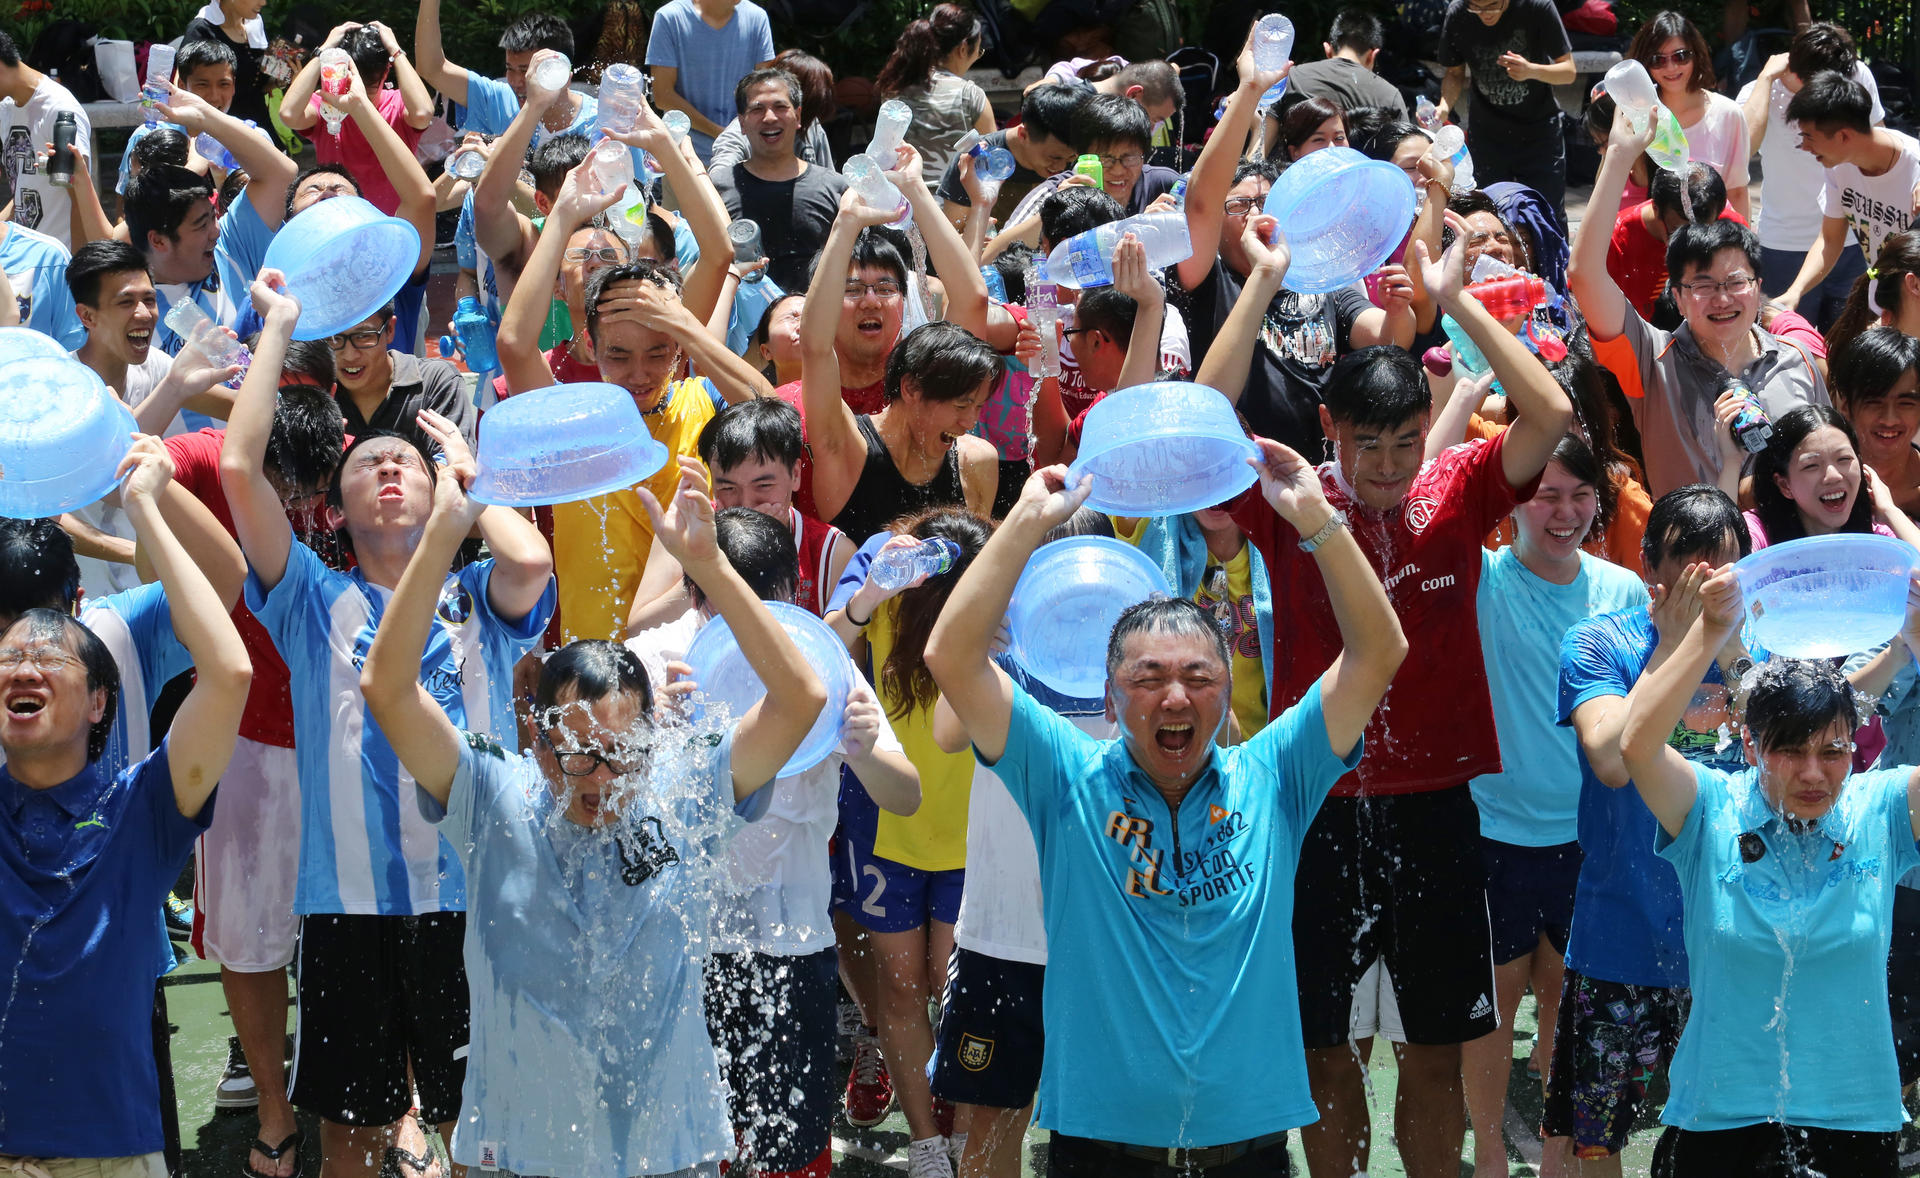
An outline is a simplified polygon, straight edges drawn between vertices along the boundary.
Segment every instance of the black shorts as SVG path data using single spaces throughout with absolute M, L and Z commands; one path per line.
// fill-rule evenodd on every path
M 1651 1178 L 1720 1178 L 1729 1174 L 1748 1178 L 1894 1178 L 1899 1171 L 1898 1134 L 1894 1132 L 1866 1132 L 1798 1127 L 1766 1122 L 1727 1131 L 1690 1131 L 1668 1126 L 1657 1143 L 1650 1170 Z
M 932 1094 L 946 1101 L 1009 1109 L 1023 1109 L 1035 1096 L 1040 1075 L 1044 1038 L 1042 994 L 1045 965 L 998 959 L 956 946 L 952 954 L 930 1070 Z
M 1308 830 L 1295 880 L 1294 939 L 1305 1047 L 1330 1048 L 1373 1034 L 1412 1044 L 1456 1045 L 1496 1029 L 1492 955 L 1477 807 L 1466 784 L 1431 792 L 1363 798 L 1328 797 Z
M 464 912 L 445 912 L 406 916 L 318 914 L 302 916 L 296 957 L 297 1007 L 294 1063 L 289 1078 L 291 1103 L 337 1124 L 386 1125 L 399 1121 L 413 1105 L 413 1090 L 418 1090 L 422 1122 L 437 1124 L 453 1121 L 459 1112 L 469 1036 L 469 993 L 463 959 Z
M 741 1145 L 740 1160 L 755 1172 L 801 1170 L 831 1145 L 831 1120 L 839 1105 L 835 1052 L 838 982 L 836 950 L 828 949 L 802 956 L 732 953 L 714 954 L 705 967 L 705 1006 L 707 1022 L 730 1093 L 731 1120 Z
M 1493 961 L 1497 964 L 1512 962 L 1532 952 L 1543 933 L 1557 953 L 1565 954 L 1582 856 L 1578 842 L 1543 847 L 1523 846 L 1483 838 L 1481 842 L 1492 933 Z
M 1898 885 L 1894 890 L 1894 901 L 1891 920 L 1892 934 L 1889 962 L 1889 1002 L 1900 1080 L 1903 1087 L 1920 1078 L 1920 889 Z

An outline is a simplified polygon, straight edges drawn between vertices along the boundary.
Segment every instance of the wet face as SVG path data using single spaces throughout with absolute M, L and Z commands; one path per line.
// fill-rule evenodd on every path
M 1469 274 L 1479 257 L 1485 254 L 1509 266 L 1516 266 L 1518 256 L 1513 236 L 1497 216 L 1487 212 L 1481 211 L 1469 214 L 1465 219 L 1468 229 L 1467 243 L 1464 264 Z
M 1536 554 L 1550 562 L 1577 561 L 1580 548 L 1591 528 L 1599 506 L 1597 489 L 1593 483 L 1579 480 L 1557 461 L 1550 461 L 1542 475 L 1535 497 L 1516 507 L 1517 545 L 1523 554 Z
M 347 527 L 358 536 L 370 531 L 420 529 L 432 511 L 433 480 L 419 451 L 401 438 L 379 437 L 356 447 L 346 456 L 340 474 L 342 513 Z
M 1701 268 L 1689 262 L 1674 295 L 1695 338 L 1705 345 L 1709 355 L 1724 356 L 1751 330 L 1757 318 L 1761 296 L 1752 265 L 1744 252 L 1736 247 L 1718 251 L 1709 267 Z
M 1850 419 L 1861 436 L 1864 458 L 1878 469 L 1887 469 L 1904 458 L 1920 428 L 1920 374 L 1909 368 L 1885 395 L 1854 399 L 1848 406 Z
M 152 256 L 153 269 L 172 282 L 192 282 L 204 279 L 213 271 L 219 234 L 219 227 L 213 203 L 210 197 L 207 201 L 196 201 L 171 239 L 159 238 L 157 234 L 150 234 L 150 242 L 158 238 Z
M 292 210 L 295 215 L 323 200 L 345 195 L 358 195 L 358 191 L 351 180 L 341 174 L 332 172 L 318 172 L 301 179 L 293 194 Z
M 789 298 L 781 301 L 775 309 L 768 325 L 769 330 L 767 341 L 760 346 L 764 362 L 771 363 L 783 372 L 800 365 L 800 323 L 804 304 L 801 298 Z
M 88 689 L 86 671 L 72 642 L 64 637 L 49 637 L 34 633 L 32 626 L 15 621 L 0 638 L 0 712 L 0 747 L 10 759 L 50 756 L 79 750 L 84 755 L 89 729 L 104 716 L 107 697 L 106 688 Z
M 1387 511 L 1399 506 L 1420 466 L 1428 424 L 1428 414 L 1422 413 L 1392 426 L 1358 425 L 1348 422 L 1333 422 L 1328 436 L 1333 437 L 1338 465 L 1362 505 L 1377 511 Z M 1323 422 L 1328 420 L 1322 408 Z
M 576 700 L 550 710 L 545 723 L 536 724 L 535 757 L 557 802 L 564 806 L 564 818 L 580 826 L 593 827 L 608 825 L 620 816 L 612 797 L 617 780 L 645 773 L 649 762 L 643 750 L 652 727 L 642 719 L 641 701 L 631 693 L 620 692 L 586 704 Z
M 124 271 L 102 275 L 96 306 L 78 305 L 76 309 L 83 325 L 87 328 L 89 342 L 103 349 L 110 359 L 130 365 L 143 364 L 150 355 L 153 331 L 159 319 L 155 289 L 146 271 Z
M 1251 264 L 1242 241 L 1248 216 L 1258 213 L 1264 204 L 1271 185 L 1262 176 L 1248 176 L 1230 189 L 1224 204 L 1224 218 L 1220 248 L 1221 257 L 1236 274 L 1244 277 L 1251 272 Z
M 1072 331 L 1071 347 L 1088 389 L 1110 391 L 1118 384 L 1125 361 L 1125 348 L 1102 329 L 1077 328 Z
M 789 512 L 800 482 L 798 467 L 785 465 L 775 460 L 755 455 L 732 467 L 714 472 L 712 496 L 717 509 L 748 507 L 784 524 L 789 522 Z
M 1424 135 L 1415 134 L 1402 140 L 1390 158 L 1391 162 L 1405 173 L 1416 191 L 1423 190 L 1424 185 L 1418 171 L 1418 164 L 1432 148 L 1432 142 Z
M 948 401 L 928 399 L 921 394 L 917 381 L 909 375 L 901 381 L 901 403 L 909 412 L 909 429 L 925 452 L 939 453 L 952 446 L 958 437 L 971 432 L 977 423 L 981 409 L 992 388 L 991 382 L 985 382 L 961 398 Z
M 234 95 L 235 81 L 233 68 L 224 62 L 198 67 L 184 82 L 184 87 L 219 110 L 224 111 L 229 109 Z
M 1843 432 L 1832 426 L 1823 426 L 1810 432 L 1795 449 L 1790 457 L 1785 475 L 1774 475 L 1775 485 L 1797 508 L 1809 534 L 1826 534 L 1838 531 L 1849 518 L 1861 486 L 1861 467 L 1858 456 Z
M 505 67 L 503 76 L 518 101 L 525 103 L 527 76 L 531 61 L 538 50 L 528 50 L 523 52 L 508 51 L 504 53 Z
M 671 336 L 630 321 L 617 321 L 599 326 L 596 359 L 602 380 L 626 388 L 644 413 L 656 408 L 664 394 L 680 357 L 680 348 Z
M 586 227 L 575 231 L 570 237 L 563 258 L 558 287 L 559 296 L 575 309 L 584 306 L 587 284 L 594 274 L 605 268 L 625 264 L 629 259 L 624 242 L 615 234 L 596 227 Z
M 391 385 L 392 363 L 388 350 L 392 344 L 393 317 L 383 312 L 362 321 L 347 332 L 328 338 L 328 344 L 335 360 L 335 374 L 338 385 L 352 393 L 386 392 Z
M 1334 116 L 1322 122 L 1305 140 L 1292 150 L 1292 158 L 1296 161 L 1313 152 L 1330 146 L 1347 146 L 1347 138 L 1342 117 Z
M 800 113 L 787 86 L 780 81 L 770 80 L 755 87 L 748 92 L 746 107 L 740 118 L 742 131 L 756 160 L 767 162 L 784 161 L 793 157 L 800 123 Z
M 1748 763 L 1758 766 L 1761 785 L 1768 802 L 1781 814 L 1799 820 L 1817 820 L 1829 812 L 1837 802 L 1851 770 L 1853 739 L 1844 719 L 1837 718 L 1807 740 L 1791 747 L 1761 750 L 1752 733 L 1743 728 L 1743 744 Z
M 874 266 L 855 266 L 850 268 L 835 338 L 836 350 L 842 359 L 866 366 L 882 363 L 899 338 L 904 308 L 904 292 L 900 276 L 885 268 Z
M 1139 632 L 1126 639 L 1120 664 L 1108 682 L 1107 717 L 1120 723 L 1130 754 L 1156 785 L 1179 786 L 1188 783 L 1204 768 L 1231 697 L 1231 675 L 1213 643 L 1201 635 L 1163 632 Z
M 1147 146 L 1131 140 L 1100 142 L 1089 148 L 1090 153 L 1098 156 L 1102 166 L 1103 191 L 1125 206 L 1144 168 L 1147 156 Z
M 1704 562 L 1716 569 L 1739 560 L 1741 556 L 1737 541 L 1729 535 L 1719 546 L 1708 552 L 1678 552 L 1669 554 L 1664 558 L 1653 563 L 1647 570 L 1650 585 L 1660 587 L 1670 586 L 1676 583 L 1689 565 Z

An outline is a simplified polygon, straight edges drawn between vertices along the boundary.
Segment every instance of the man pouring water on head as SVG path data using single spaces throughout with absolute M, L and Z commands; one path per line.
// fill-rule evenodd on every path
M 1144 601 L 1123 612 L 1108 641 L 1106 707 L 1124 733 L 1119 741 L 1096 741 L 1033 700 L 991 662 L 990 648 L 1020 572 L 1042 537 L 1086 501 L 1091 482 L 1066 489 L 1064 466 L 1042 469 L 956 588 L 929 641 L 926 662 L 984 762 L 996 769 L 1031 825 L 1040 859 L 1050 957 L 1043 998 L 1048 1041 L 1040 1082 L 1041 1123 L 1053 1131 L 1051 1163 L 1056 1176 L 1231 1172 L 1286 1172 L 1286 1130 L 1316 1120 L 1303 1061 L 1292 943 L 1293 875 L 1306 829 L 1334 782 L 1359 762 L 1363 730 L 1405 655 L 1406 643 L 1382 585 L 1305 460 L 1282 445 L 1262 438 L 1257 464 L 1262 495 L 1299 533 L 1327 582 L 1344 649 L 1302 699 L 1246 744 L 1221 748 L 1215 742 L 1231 700 L 1231 664 L 1222 633 L 1210 614 L 1189 600 Z

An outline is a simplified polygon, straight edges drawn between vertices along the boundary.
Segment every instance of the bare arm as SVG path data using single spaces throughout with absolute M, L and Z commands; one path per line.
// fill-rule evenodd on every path
M 284 576 L 294 539 L 279 495 L 264 473 L 266 451 L 278 400 L 278 382 L 289 341 L 299 315 L 299 304 L 285 291 L 284 276 L 270 269 L 254 280 L 252 291 L 255 306 L 264 320 L 253 354 L 253 360 L 236 401 L 220 458 L 221 480 L 240 545 L 254 575 L 269 592 Z
M 65 513 L 56 518 L 57 525 L 68 535 L 75 556 L 122 564 L 134 564 L 136 545 L 134 541 L 100 530 L 75 513 Z
M 907 144 L 898 149 L 898 164 L 886 174 L 908 201 L 923 235 L 930 269 L 939 274 L 946 293 L 945 320 L 978 336 L 986 335 L 990 301 L 986 285 L 974 256 L 925 183 L 918 151 Z M 958 166 L 963 173 L 970 170 L 971 157 L 963 157 Z
M 639 131 L 631 136 L 615 136 L 619 141 L 644 148 L 658 161 L 698 247 L 699 258 L 683 279 L 683 301 L 702 321 L 718 314 L 723 306 L 731 311 L 731 301 L 723 298 L 733 253 L 728 231 L 732 218 L 704 168 L 700 167 L 690 140 L 675 144 L 665 126 L 643 99 Z
M 1205 356 L 1194 381 L 1218 390 L 1235 404 L 1245 387 L 1262 323 L 1270 303 L 1279 290 L 1290 261 L 1290 251 L 1283 236 L 1276 233 L 1276 220 L 1264 214 L 1248 215 L 1242 241 L 1253 266 L 1228 317 Z M 1278 238 L 1272 245 L 1266 241 L 1270 232 Z
M 519 512 L 503 506 L 489 506 L 477 516 L 476 526 L 494 562 L 487 589 L 488 603 L 495 615 L 515 625 L 532 613 L 551 582 L 553 565 L 550 549 L 534 523 Z M 418 427 L 440 447 L 446 470 L 478 468 L 458 423 L 424 407 L 418 412 Z
M 705 116 L 680 94 L 677 88 L 678 68 L 655 65 L 650 67 L 655 101 L 661 110 L 680 110 L 688 115 L 691 128 L 710 137 L 716 137 L 725 129 Z
M 1251 32 L 1237 60 L 1239 86 L 1227 100 L 1226 112 L 1203 149 L 1192 172 L 1185 205 L 1193 254 L 1176 266 L 1175 273 L 1183 289 L 1193 290 L 1206 279 L 1216 259 L 1225 218 L 1223 204 L 1233 185 L 1233 174 L 1239 161 L 1239 147 L 1252 127 L 1259 98 L 1287 72 L 1258 73 L 1252 57 Z
M 445 57 L 440 22 L 440 0 L 419 0 L 417 9 L 414 46 L 420 74 L 428 84 L 454 102 L 465 105 L 468 98 L 467 69 L 451 62 Z
M 535 53 L 529 67 L 525 99 L 504 133 L 493 144 L 480 177 L 474 183 L 473 201 L 475 242 L 488 256 L 518 269 L 523 268 L 530 227 L 511 202 L 524 159 L 541 120 L 563 92 L 542 88 L 535 79 L 535 66 L 553 53 L 549 49 Z
M 407 125 L 416 130 L 423 130 L 431 123 L 434 116 L 434 101 L 426 83 L 409 60 L 391 28 L 381 21 L 372 21 L 370 25 L 378 31 L 391 59 L 390 76 L 402 97 Z
M 856 682 L 847 700 L 842 740 L 846 763 L 870 798 L 887 811 L 900 815 L 909 815 L 917 811 L 921 801 L 919 772 L 900 749 L 878 749 L 876 742 L 883 720 L 882 710 L 871 688 L 862 680 Z
M 1447 122 L 1451 114 L 1457 110 L 1460 98 L 1466 88 L 1467 80 L 1467 71 L 1465 65 L 1455 65 L 1447 68 L 1441 80 L 1442 97 L 1437 109 L 1441 123 Z
M 162 516 L 188 556 L 205 575 L 222 606 L 230 612 L 239 601 L 243 590 L 247 568 L 245 560 L 233 538 L 205 504 L 177 484 L 170 483 L 157 498 Z M 144 583 L 158 579 L 158 572 L 148 551 L 135 542 L 132 564 Z
M 1570 290 L 1588 321 L 1591 336 L 1604 340 L 1616 339 L 1625 330 L 1628 302 L 1605 265 L 1612 230 L 1633 165 L 1645 151 L 1655 128 L 1653 119 L 1637 134 L 1624 118 L 1615 118 L 1595 181 L 1588 208 L 1573 239 L 1568 274 Z
M 1787 53 L 1769 56 L 1760 74 L 1755 80 L 1742 106 L 1743 118 L 1747 127 L 1751 149 L 1757 152 L 1761 146 L 1768 128 L 1773 84 L 1784 76 L 1787 69 Z
M 1432 417 L 1423 453 L 1426 460 L 1432 460 L 1447 449 L 1464 441 L 1472 418 L 1484 402 L 1494 376 L 1489 372 L 1478 378 L 1461 378 L 1453 381 L 1453 386 L 1440 408 Z
M 1731 565 L 1713 573 L 1704 563 L 1690 566 L 1668 593 L 1699 596 L 1702 608 L 1668 661 L 1643 673 L 1627 697 L 1625 720 L 1621 736 L 1622 760 L 1640 795 L 1668 835 L 1678 836 L 1697 796 L 1697 783 L 1691 764 L 1667 743 L 1669 736 L 1682 719 L 1700 682 L 1740 622 L 1740 592 Z
M 189 137 L 206 131 L 231 153 L 248 178 L 246 190 L 250 204 L 269 230 L 277 230 L 283 221 L 287 193 L 299 170 L 292 160 L 281 152 L 266 132 L 250 128 L 234 117 L 213 107 L 189 91 L 169 86 L 170 101 L 159 109 L 163 117 L 183 127 Z
M 1117 245 L 1112 262 L 1115 289 L 1135 299 L 1136 313 L 1123 364 L 1115 389 L 1124 389 L 1151 382 L 1158 371 L 1161 333 L 1165 310 L 1165 295 L 1157 280 L 1147 269 L 1144 248 L 1132 233 L 1127 233 Z
M 814 496 L 821 517 L 830 520 L 842 509 L 856 484 L 866 457 L 854 413 L 842 398 L 839 361 L 833 345 L 855 238 L 864 226 L 888 221 L 887 213 L 868 207 L 851 188 L 843 196 L 803 304 L 800 333 L 803 408 L 814 465 Z
M 539 339 L 551 302 L 550 294 L 559 273 L 567 239 L 575 229 L 612 204 L 618 193 L 593 193 L 592 161 L 591 156 L 568 174 L 553 205 L 546 224 L 502 314 L 495 346 L 510 389 L 516 394 L 555 383 L 545 356 L 539 349 Z
M 346 96 L 322 95 L 323 104 L 344 110 L 363 134 L 386 176 L 398 195 L 398 215 L 414 227 L 420 238 L 420 249 L 413 272 L 416 276 L 424 272 L 431 262 L 436 231 L 435 199 L 432 185 L 414 154 L 382 115 L 367 93 L 357 68 L 350 68 L 350 89 Z
M 1800 298 L 1824 280 L 1842 255 L 1846 247 L 1847 221 L 1842 217 L 1823 216 L 1820 235 L 1809 250 L 1798 274 L 1789 287 L 1775 301 L 1790 309 L 1795 308 Z

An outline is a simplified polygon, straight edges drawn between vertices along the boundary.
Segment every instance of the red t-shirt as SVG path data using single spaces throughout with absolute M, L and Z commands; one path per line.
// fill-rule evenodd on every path
M 1476 618 L 1476 598 L 1484 535 L 1534 492 L 1538 479 L 1517 490 L 1509 486 L 1500 463 L 1505 436 L 1455 445 L 1418 471 L 1401 506 L 1384 514 L 1365 508 L 1352 497 L 1333 462 L 1320 467 L 1322 487 L 1333 506 L 1348 513 L 1354 536 L 1385 585 L 1411 649 L 1366 731 L 1363 761 L 1333 787 L 1335 796 L 1409 794 L 1451 787 L 1500 770 L 1501 764 Z M 1276 718 L 1305 695 L 1342 649 L 1342 641 L 1317 563 L 1298 547 L 1301 537 L 1273 511 L 1255 489 L 1240 500 L 1231 514 L 1267 562 L 1276 627 L 1270 714 Z
M 1617 216 L 1610 240 L 1605 268 L 1642 319 L 1651 319 L 1654 305 L 1667 282 L 1666 252 L 1667 243 L 1656 238 L 1641 223 L 1642 210 L 1651 203 L 1644 201 L 1623 209 Z M 1745 224 L 1745 220 L 1729 205 L 1722 211 L 1721 218 Z
M 359 183 L 363 197 L 389 216 L 395 215 L 399 205 L 399 196 L 364 133 L 350 118 L 343 119 L 338 135 L 329 132 L 319 94 L 310 98 L 310 108 L 317 122 L 302 134 L 315 146 L 317 162 L 341 164 L 348 168 Z M 396 132 L 410 153 L 416 149 L 424 131 L 407 125 L 404 99 L 397 89 L 383 88 L 373 95 L 375 106 L 382 119 Z
M 877 414 L 886 406 L 884 380 L 865 386 L 842 386 L 843 399 L 855 414 L 866 415 Z M 803 460 L 799 485 L 793 503 L 808 517 L 818 518 L 819 513 L 815 504 L 811 484 L 812 471 L 810 462 Z M 777 387 L 775 393 L 781 399 L 794 406 L 802 415 L 803 442 L 807 436 L 801 381 L 794 381 Z

